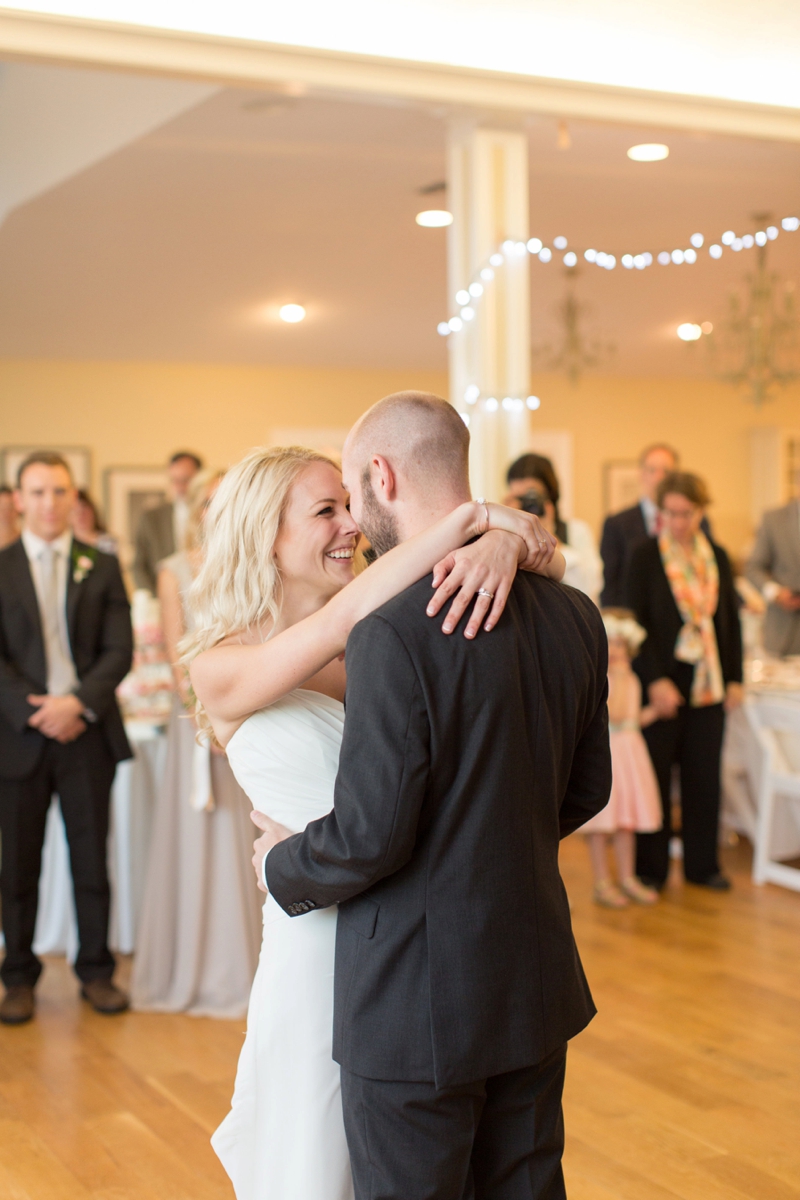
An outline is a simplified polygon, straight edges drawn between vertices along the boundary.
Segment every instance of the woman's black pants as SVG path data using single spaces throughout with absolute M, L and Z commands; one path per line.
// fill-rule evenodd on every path
M 685 877 L 689 882 L 702 883 L 719 870 L 717 854 L 720 799 L 720 764 L 725 715 L 722 703 L 693 709 L 687 703 L 679 709 L 678 716 L 671 720 L 659 720 L 643 731 L 658 780 L 663 810 L 663 828 L 658 832 L 637 834 L 636 874 L 662 885 L 666 882 L 669 870 L 669 844 L 672 833 L 671 810 L 671 775 L 674 762 L 679 765 L 682 819 L 683 863 Z

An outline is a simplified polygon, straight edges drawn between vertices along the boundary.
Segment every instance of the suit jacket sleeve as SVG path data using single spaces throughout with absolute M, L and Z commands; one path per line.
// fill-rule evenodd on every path
M 132 568 L 135 586 L 139 588 L 144 588 L 155 594 L 156 588 L 156 575 L 155 564 L 151 560 L 151 522 L 149 512 L 145 511 L 141 516 L 136 533 L 134 562 Z
M 350 899 L 405 865 L 412 854 L 430 766 L 429 725 L 420 683 L 410 658 L 396 631 L 382 617 L 373 614 L 354 628 L 347 643 L 347 714 L 332 812 L 274 848 L 265 860 L 268 890 L 290 916 L 307 909 L 292 911 L 292 905 L 305 902 L 308 907 L 324 907 Z
M 658 572 L 663 572 L 656 543 L 651 539 L 637 547 L 634 551 L 628 569 L 626 590 L 630 606 L 639 622 L 648 634 L 637 657 L 636 665 L 644 690 L 655 680 L 672 676 L 674 668 L 673 645 L 667 650 L 667 641 L 659 635 L 664 618 L 664 611 L 659 611 L 655 591 L 659 578 Z
M 746 566 L 745 573 L 749 581 L 760 590 L 773 578 L 773 571 L 774 555 L 769 521 L 765 519 L 761 524 L 757 534 L 756 541 Z
M 718 629 L 724 631 L 722 637 L 718 636 L 718 646 L 724 683 L 741 683 L 743 679 L 743 650 L 738 599 L 733 580 L 733 573 L 727 553 L 720 547 L 715 546 L 714 550 L 718 561 L 720 581 L 720 591 L 718 609 L 721 619 L 715 623 Z
M 608 804 L 611 787 L 611 761 L 609 740 L 607 703 L 608 693 L 607 673 L 608 669 L 607 641 L 601 629 L 596 656 L 596 688 L 586 724 L 574 753 L 568 783 L 559 811 L 560 837 L 564 837 L 578 829 Z
M 17 733 L 23 733 L 31 715 L 37 710 L 27 702 L 26 696 L 40 692 L 40 686 L 23 676 L 12 662 L 9 653 L 2 621 L 0 619 L 0 713 Z
M 608 517 L 604 524 L 601 541 L 600 550 L 604 571 L 604 583 L 601 599 L 602 606 L 621 606 L 624 602 L 624 575 L 625 541 L 614 517 Z
M 130 608 L 118 562 L 113 556 L 105 556 L 109 577 L 104 608 L 100 644 L 100 652 L 88 672 L 84 674 L 75 693 L 85 706 L 102 718 L 115 702 L 115 689 L 128 672 L 132 661 L 133 643 Z

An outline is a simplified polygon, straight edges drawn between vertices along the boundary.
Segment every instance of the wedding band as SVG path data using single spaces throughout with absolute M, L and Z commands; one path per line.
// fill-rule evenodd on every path
M 541 539 L 537 539 L 538 543 L 540 546 L 544 546 L 547 544 L 545 540 Z
M 477 594 L 485 597 L 490 599 L 494 598 L 494 594 L 482 588 L 478 588 Z

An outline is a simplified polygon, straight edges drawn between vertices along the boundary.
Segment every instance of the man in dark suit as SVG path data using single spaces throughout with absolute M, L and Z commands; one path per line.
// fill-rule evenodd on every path
M 147 589 L 155 596 L 158 563 L 178 550 L 184 549 L 188 509 L 186 498 L 191 481 L 203 465 L 202 460 L 191 451 L 179 451 L 172 455 L 167 468 L 173 500 L 146 511 L 141 516 L 136 534 L 135 553 L 132 570 L 136 587 Z
M 6 951 L 0 974 L 7 991 L 0 1007 L 0 1022 L 16 1025 L 30 1019 L 34 1011 L 34 988 L 43 967 L 32 950 L 46 817 L 52 794 L 58 793 L 69 845 L 80 944 L 75 969 L 82 984 L 82 994 L 98 1012 L 115 1013 L 127 1008 L 127 998 L 112 982 L 115 963 L 107 945 L 109 897 L 106 857 L 110 790 L 117 762 L 131 756 L 114 691 L 131 666 L 132 638 L 129 606 L 116 558 L 73 540 L 69 523 L 75 495 L 67 463 L 56 454 L 33 454 L 21 465 L 15 499 L 25 522 L 21 539 L 0 552 L 0 831 L 3 835 L 0 892 Z
M 605 806 L 610 791 L 605 635 L 597 609 L 584 594 L 541 577 L 519 575 L 497 629 L 468 642 L 461 624 L 449 638 L 424 613 L 432 581 L 428 576 L 358 624 L 347 643 L 347 714 L 333 812 L 296 837 L 262 817 L 256 858 L 267 851 L 266 880 L 273 897 L 291 916 L 339 904 L 335 978 L 334 1057 L 341 1064 L 343 1105 L 357 1200 L 557 1199 L 564 1196 L 562 1095 L 567 1041 L 588 1023 L 595 1011 L 572 935 L 568 903 L 558 870 L 558 842 Z M 412 392 L 386 397 L 362 418 L 345 445 L 345 478 L 356 519 L 379 554 L 425 528 L 468 498 L 468 433 L 455 409 L 439 398 Z
M 638 543 L 658 532 L 658 509 L 656 497 L 658 486 L 667 473 L 676 470 L 679 464 L 679 456 L 673 448 L 665 444 L 654 444 L 645 449 L 640 456 L 641 497 L 639 503 L 606 518 L 603 529 L 600 551 L 604 566 L 604 585 L 600 600 L 603 607 L 626 606 L 625 581 L 632 551 Z

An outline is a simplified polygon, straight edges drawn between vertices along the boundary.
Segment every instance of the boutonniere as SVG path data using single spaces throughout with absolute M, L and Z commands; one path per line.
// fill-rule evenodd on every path
M 97 556 L 96 551 L 90 548 L 85 550 L 73 545 L 72 555 L 73 575 L 73 579 L 76 584 L 80 584 L 93 569 L 96 563 Z

